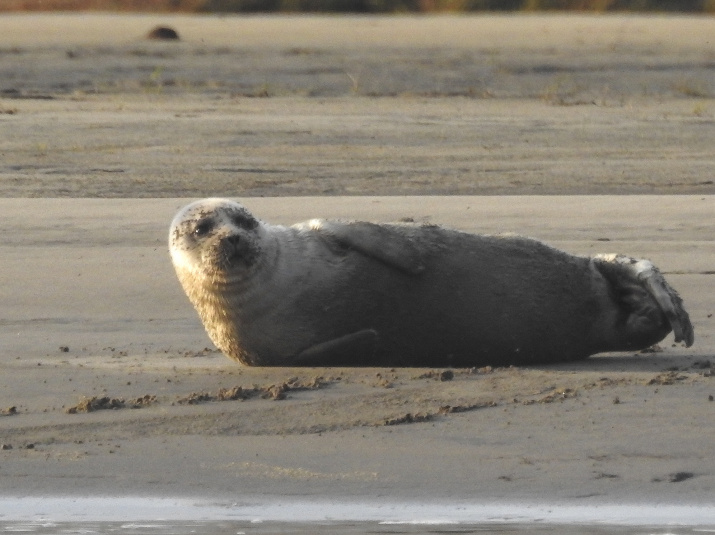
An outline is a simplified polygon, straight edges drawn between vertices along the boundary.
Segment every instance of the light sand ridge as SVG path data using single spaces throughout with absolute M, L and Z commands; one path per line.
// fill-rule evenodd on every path
M 713 310 L 708 289 L 713 271 L 713 196 L 599 197 L 429 197 L 241 199 L 256 215 L 276 223 L 289 223 L 315 216 L 392 220 L 408 217 L 474 231 L 520 230 L 575 253 L 617 251 L 649 257 L 660 266 L 683 297 L 696 329 L 696 344 L 689 350 L 666 343 L 655 353 L 598 356 L 581 362 L 543 368 L 459 370 L 322 368 L 317 369 L 243 369 L 213 350 L 173 274 L 165 244 L 168 221 L 185 200 L 6 199 L 0 202 L 4 228 L 13 240 L 5 246 L 3 317 L 0 327 L 2 433 L 5 449 L 0 469 L 6 494 L 78 493 L 213 496 L 304 494 L 365 498 L 386 492 L 405 499 L 427 499 L 435 495 L 476 499 L 534 500 L 545 495 L 565 503 L 587 493 L 591 504 L 606 501 L 703 501 L 715 473 L 708 456 L 713 388 Z M 113 410 L 66 413 L 88 397 Z M 37 228 L 51 229 L 56 224 L 63 232 L 38 235 Z

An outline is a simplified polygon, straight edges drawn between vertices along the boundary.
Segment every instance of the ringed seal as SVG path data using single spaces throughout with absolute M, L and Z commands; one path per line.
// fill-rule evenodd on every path
M 497 366 L 544 363 L 580 359 L 599 352 L 640 350 L 662 340 L 672 329 L 676 341 L 691 345 L 694 339 L 692 326 L 679 296 L 651 262 L 619 255 L 573 256 L 530 238 L 475 235 L 431 225 L 387 224 L 314 220 L 289 227 L 271 225 L 258 220 L 241 203 L 214 198 L 197 201 L 181 209 L 172 221 L 169 237 L 170 253 L 178 278 L 215 345 L 228 357 L 246 365 L 267 366 Z

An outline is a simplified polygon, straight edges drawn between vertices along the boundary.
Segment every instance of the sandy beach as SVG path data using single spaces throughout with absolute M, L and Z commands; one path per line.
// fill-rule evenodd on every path
M 709 453 L 712 412 L 713 310 L 709 287 L 713 270 L 712 196 L 592 197 L 347 197 L 245 199 L 246 204 L 270 222 L 300 221 L 316 213 L 377 220 L 411 217 L 470 230 L 523 231 L 577 254 L 616 250 L 652 257 L 682 294 L 694 322 L 698 343 L 690 349 L 672 346 L 672 337 L 658 353 L 599 356 L 583 362 L 536 368 L 455 371 L 452 381 L 440 381 L 440 369 L 285 369 L 241 368 L 214 351 L 175 279 L 165 246 L 165 223 L 184 200 L 2 199 L 3 224 L 13 241 L 4 246 L 4 301 L 6 313 L 2 326 L 3 407 L 16 406 L 16 413 L 1 418 L 3 442 L 12 445 L 0 467 L 6 493 L 130 493 L 224 497 L 247 493 L 260 495 L 373 497 L 378 496 L 534 500 L 547 495 L 557 500 L 651 500 L 708 502 L 713 478 Z M 82 411 L 81 400 L 106 397 L 125 402 L 115 410 Z M 258 389 L 249 399 L 219 401 L 220 389 Z M 271 387 L 288 383 L 298 387 L 278 401 L 270 393 Z M 680 472 L 693 475 L 677 485 L 669 480 Z
M 4 229 L 0 299 L 0 460 L 1 496 L 139 496 L 204 498 L 229 503 L 251 498 L 271 500 L 407 500 L 445 504 L 504 503 L 712 505 L 715 397 L 715 241 L 715 76 L 715 18 L 580 16 L 456 17 L 171 17 L 84 15 L 0 16 L 0 220 Z M 261 219 L 283 225 L 315 217 L 393 221 L 406 218 L 482 233 L 517 232 L 577 254 L 616 252 L 652 259 L 681 294 L 695 326 L 696 345 L 686 349 L 667 339 L 651 352 L 600 355 L 578 363 L 528 368 L 444 369 L 242 368 L 215 351 L 176 279 L 167 253 L 167 227 L 176 210 L 191 199 L 213 194 L 240 199 Z M 174 26 L 183 38 L 178 43 L 148 42 L 142 36 L 157 23 Z

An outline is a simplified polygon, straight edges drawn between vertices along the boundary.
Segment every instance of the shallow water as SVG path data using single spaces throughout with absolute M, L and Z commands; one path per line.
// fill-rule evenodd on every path
M 682 535 L 703 533 L 703 530 L 692 528 L 600 526 L 571 526 L 547 524 L 507 524 L 494 526 L 482 524 L 456 525 L 434 524 L 408 524 L 388 525 L 365 522 L 305 523 L 300 524 L 272 523 L 248 524 L 237 522 L 192 522 L 120 523 L 103 522 L 81 523 L 0 523 L 0 532 L 20 532 L 41 534 L 133 534 L 180 535 L 196 533 L 218 535 L 306 534 L 310 533 L 327 534 L 476 534 L 484 535 L 495 534 L 503 535 L 510 534 L 550 533 L 556 535 Z
M 0 497 L 0 533 L 24 532 L 41 534 L 70 533 L 97 534 L 122 533 L 181 534 L 200 533 L 224 534 L 383 533 L 543 533 L 584 535 L 613 533 L 626 535 L 715 533 L 715 506 L 661 505 L 609 505 L 575 506 L 539 504 L 443 504 L 407 502 L 334 502 L 271 500 L 248 500 L 241 502 L 223 502 L 188 499 L 105 497 L 98 498 Z
M 368 522 L 284 523 L 269 522 L 252 523 L 225 521 L 165 522 L 38 522 L 18 523 L 0 522 L 0 533 L 26 532 L 42 535 L 57 534 L 140 534 L 173 535 L 196 534 L 229 535 L 306 534 L 310 533 L 323 534 L 476 534 L 484 535 L 527 534 L 549 533 L 555 535 L 683 535 L 715 532 L 715 530 L 689 527 L 650 526 L 632 527 L 619 526 L 534 524 L 530 523 L 492 525 L 488 524 L 439 524 L 426 523 L 388 524 Z

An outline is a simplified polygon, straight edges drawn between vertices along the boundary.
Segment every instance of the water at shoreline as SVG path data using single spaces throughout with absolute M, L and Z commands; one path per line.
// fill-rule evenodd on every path
M 455 533 L 464 534 L 495 535 L 518 534 L 588 535 L 686 535 L 698 533 L 711 533 L 715 530 L 704 528 L 658 526 L 634 527 L 589 525 L 513 524 L 492 525 L 486 524 L 459 524 L 455 525 L 435 524 L 378 524 L 367 522 L 342 522 L 297 524 L 287 523 L 268 523 L 212 522 L 194 522 L 113 523 L 109 522 L 81 523 L 12 523 L 0 522 L 0 532 L 16 532 L 35 533 L 41 535 L 76 533 L 101 535 L 118 533 L 135 534 L 178 535 L 204 533 L 215 535 L 324 534 L 448 534 Z
M 585 506 L 535 504 L 431 504 L 404 502 L 324 502 L 273 500 L 246 500 L 242 502 L 223 502 L 186 499 L 128 497 L 112 498 L 5 497 L 0 499 L 0 532 L 57 533 L 134 533 L 179 534 L 200 532 L 220 534 L 317 533 L 525 533 L 588 534 L 615 533 L 629 535 L 648 533 L 665 534 L 715 533 L 715 507 L 679 505 L 614 505 L 606 504 Z

